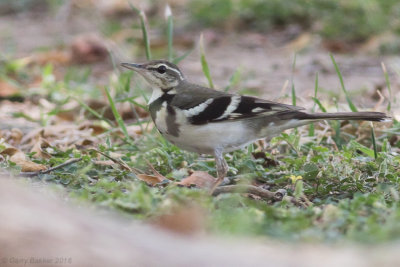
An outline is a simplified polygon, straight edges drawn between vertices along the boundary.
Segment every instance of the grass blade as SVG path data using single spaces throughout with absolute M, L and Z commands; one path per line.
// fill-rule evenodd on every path
M 317 99 L 317 94 L 319 85 L 319 81 L 318 72 L 316 73 L 315 84 L 314 95 L 314 99 Z M 315 134 L 315 126 L 313 122 L 309 127 L 309 136 L 314 136 Z M 315 111 L 316 103 L 315 100 L 312 109 L 312 113 L 316 112 Z
M 106 118 L 90 107 L 85 103 L 78 98 L 77 97 L 73 97 L 80 105 L 82 107 L 98 119 L 104 121 L 111 126 L 113 125 L 113 124 L 110 120 Z
M 296 106 L 296 91 L 294 87 L 294 83 L 292 83 L 292 105 L 295 106 Z
M 107 87 L 105 87 L 105 91 L 113 114 L 118 124 L 127 140 L 127 141 L 131 142 L 132 141 L 131 138 L 128 133 L 127 129 L 123 120 L 121 116 L 116 108 L 115 103 Z
M 351 100 L 345 87 L 342 75 L 334 58 L 333 54 L 330 54 L 331 59 L 334 65 L 336 71 L 338 75 L 341 85 L 341 86 L 346 98 L 346 100 L 351 110 L 351 111 L 355 112 L 359 111 L 358 110 Z
M 208 65 L 205 55 L 203 40 L 203 34 L 201 34 L 200 39 L 200 46 L 201 60 L 202 68 L 203 72 L 207 79 L 210 87 L 213 88 L 214 88 L 214 84 L 213 84 Z
M 389 78 L 389 77 L 385 64 L 382 62 L 381 64 L 384 74 L 385 79 L 389 94 L 388 104 L 387 107 L 387 111 L 390 111 L 391 109 L 392 94 L 390 81 Z
M 341 137 L 341 122 L 339 121 L 332 121 L 333 126 L 335 133 L 334 140 L 337 146 L 340 148 L 342 147 L 343 141 Z M 334 101 L 337 111 L 338 109 L 338 103 L 336 98 L 335 97 Z
M 132 10 L 138 14 L 140 14 L 140 10 L 135 7 L 129 0 L 128 3 Z
M 150 60 L 151 58 L 150 39 L 149 41 L 148 33 L 146 25 L 146 17 L 144 12 L 138 9 L 129 1 L 128 2 L 128 3 L 133 11 L 137 13 L 138 14 L 140 18 L 142 34 L 144 43 L 145 43 L 145 48 L 146 56 L 147 60 Z
M 241 71 L 239 67 L 235 69 L 235 71 L 230 78 L 229 83 L 225 88 L 224 91 L 227 92 L 233 87 L 234 87 L 239 84 L 239 83 L 241 79 Z
M 371 137 L 373 145 L 374 155 L 375 161 L 378 157 L 377 148 L 376 142 L 376 139 L 374 129 L 373 123 L 371 121 Z
M 147 111 L 148 111 L 148 107 L 145 105 L 141 104 L 134 100 L 132 99 L 134 98 L 130 98 L 126 100 L 131 103 L 132 103 L 132 104 L 141 108 Z
M 296 106 L 296 95 L 294 83 L 292 83 L 292 105 L 295 106 Z
M 294 57 L 294 58 L 292 66 L 292 86 L 291 90 L 292 96 L 292 105 L 295 106 L 296 106 L 296 96 L 294 80 L 294 73 L 295 69 L 296 61 L 297 54 L 295 52 Z
M 326 108 L 323 106 L 319 99 L 318 99 L 314 97 L 312 98 L 314 101 L 318 106 L 321 110 L 323 112 L 327 112 Z
M 352 148 L 360 151 L 366 155 L 372 158 L 373 156 L 374 158 L 374 151 L 371 149 L 361 144 L 354 140 L 351 140 L 349 143 L 350 147 L 352 147 Z
M 315 98 L 317 98 L 317 96 L 319 85 L 319 78 L 318 74 L 319 75 L 317 71 L 315 81 L 314 97 Z M 314 101 L 314 104 L 312 108 L 312 111 L 315 112 L 315 107 L 316 103 Z
M 151 57 L 150 41 L 148 35 L 148 33 L 146 25 L 146 17 L 144 12 L 142 11 L 141 10 L 140 15 L 141 26 L 143 37 L 143 38 L 145 45 L 146 56 L 147 60 L 151 60 L 152 56 Z
M 188 56 L 194 49 L 193 47 L 192 49 L 191 49 L 187 51 L 182 55 L 173 59 L 172 62 L 175 64 L 177 64 Z
M 171 9 L 169 5 L 167 3 L 165 10 L 165 15 L 167 22 L 167 34 L 168 52 L 168 60 L 171 61 L 173 60 L 173 17 Z

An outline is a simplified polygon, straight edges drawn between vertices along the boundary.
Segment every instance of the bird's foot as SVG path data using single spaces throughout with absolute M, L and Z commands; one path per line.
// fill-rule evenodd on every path
M 214 183 L 211 188 L 209 192 L 210 194 L 211 196 L 215 190 L 221 183 L 224 179 L 225 176 L 219 176 Z

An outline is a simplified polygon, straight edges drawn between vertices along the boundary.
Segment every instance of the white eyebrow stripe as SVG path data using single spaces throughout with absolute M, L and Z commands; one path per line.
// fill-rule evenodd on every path
M 153 66 L 153 68 L 157 68 L 156 69 L 161 66 L 164 66 L 169 70 L 176 72 L 179 76 L 181 80 L 184 80 L 184 78 L 181 73 L 181 72 L 174 68 L 172 68 L 169 66 L 163 63 L 159 63 L 159 64 Z
M 166 65 L 167 69 L 168 69 L 173 71 L 177 73 L 182 81 L 183 80 L 184 80 L 183 76 L 182 76 L 181 72 L 173 68 L 171 68 L 167 66 Z
M 204 102 L 192 108 L 185 110 L 183 110 L 183 112 L 186 117 L 192 117 L 197 115 L 204 111 L 213 101 L 212 97 Z
M 227 107 L 225 111 L 222 115 L 215 119 L 217 120 L 225 118 L 231 114 L 237 108 L 241 101 L 241 96 L 233 96 L 232 95 L 231 100 L 230 104 Z

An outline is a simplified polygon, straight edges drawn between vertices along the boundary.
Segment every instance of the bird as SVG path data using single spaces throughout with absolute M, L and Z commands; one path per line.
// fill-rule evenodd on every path
M 184 75 L 177 65 L 165 60 L 153 60 L 143 63 L 121 63 L 121 66 L 139 73 L 153 88 L 152 95 L 148 102 L 149 113 L 156 127 L 163 137 L 173 144 L 185 150 L 202 154 L 210 154 L 214 156 L 217 176 L 211 192 L 223 181 L 228 171 L 228 166 L 223 154 L 240 149 L 258 140 L 265 138 L 269 139 L 280 134 L 284 130 L 301 126 L 322 120 L 350 120 L 373 121 L 379 122 L 390 121 L 390 117 L 381 112 L 348 112 L 326 113 L 307 113 L 304 108 L 254 97 L 224 92 L 192 83 L 186 79 Z

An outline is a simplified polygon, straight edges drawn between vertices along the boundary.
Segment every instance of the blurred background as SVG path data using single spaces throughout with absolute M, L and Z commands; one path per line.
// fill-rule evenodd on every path
M 389 241 L 399 242 L 400 234 L 399 184 L 400 118 L 400 0 L 173 0 L 169 1 L 109 0 L 0 0 L 0 176 L 47 170 L 73 159 L 77 161 L 52 172 L 20 180 L 40 188 L 54 186 L 66 202 L 88 203 L 118 212 L 129 219 L 137 219 L 186 235 L 206 233 L 249 236 L 291 244 L 300 241 L 336 243 L 347 258 L 342 262 L 351 262 L 353 255 L 340 246 L 348 240 L 372 244 Z M 205 177 L 192 175 L 196 171 L 216 175 L 212 159 L 178 149 L 163 140 L 154 128 L 146 108 L 146 99 L 151 93 L 149 86 L 141 77 L 120 67 L 120 62 L 142 62 L 149 59 L 170 59 L 178 64 L 188 80 L 207 86 L 213 81 L 215 88 L 303 106 L 315 112 L 328 111 L 373 110 L 387 112 L 396 119 L 391 123 L 376 123 L 373 132 L 369 123 L 323 123 L 300 128 L 278 137 L 271 144 L 258 143 L 246 150 L 240 150 L 226 156 L 230 166 L 229 183 L 248 183 L 270 191 L 284 190 L 288 195 L 306 199 L 302 207 L 249 194 L 225 194 L 214 198 L 198 187 Z M 43 231 L 54 234 L 47 216 L 37 216 L 35 210 L 49 211 L 44 205 L 19 198 L 26 193 L 8 193 L 10 202 L 0 201 L 0 214 L 12 215 L 13 206 L 6 203 L 20 203 L 21 218 L 2 220 L 6 230 L 12 224 L 21 238 L 15 238 L 14 232 L 0 231 L 18 247 L 22 243 L 31 245 L 30 234 L 42 240 L 41 231 L 25 232 L 29 210 Z M 386 253 L 385 247 L 371 253 L 369 247 L 359 253 L 360 267 L 375 259 L 371 266 L 381 266 L 383 261 L 397 261 L 396 247 Z M 317 258 L 316 267 L 327 258 L 312 247 L 306 253 L 294 246 L 292 250 L 282 249 L 284 259 L 298 263 L 294 253 Z M 102 227 L 91 231 L 77 224 L 76 229 L 101 239 Z M 52 223 L 68 230 L 65 224 L 72 216 L 54 209 L 64 224 Z M 66 233 L 76 239 L 76 247 L 81 253 L 81 234 Z M 116 250 L 120 241 L 107 243 Z M 211 78 L 204 74 L 205 65 L 209 68 Z M 138 236 L 119 233 L 129 239 Z M 112 226 L 110 236 L 120 227 Z M 101 253 L 116 259 L 113 253 Z M 159 249 L 170 256 L 169 250 Z M 341 76 L 335 68 L 335 60 Z M 262 250 L 261 259 L 266 257 Z
M 179 65 L 190 80 L 204 84 L 208 83 L 202 72 L 198 47 L 200 35 L 204 35 L 204 46 L 212 77 L 217 88 L 225 88 L 232 78 L 237 80 L 233 90 L 248 94 L 256 94 L 272 99 L 285 96 L 289 82 L 295 82 L 300 99 L 313 96 L 315 76 L 319 72 L 320 92 L 329 98 L 342 99 L 342 95 L 338 78 L 328 53 L 334 53 L 345 79 L 346 86 L 352 96 L 362 94 L 366 97 L 354 99 L 362 107 L 370 108 L 380 99 L 379 92 L 388 97 L 381 62 L 388 67 L 394 93 L 398 91 L 400 66 L 400 2 L 396 0 L 335 1 L 331 0 L 223 0 L 219 1 L 203 0 L 173 0 L 168 2 L 172 9 L 174 30 L 174 57 L 187 56 Z M 78 72 L 82 77 L 86 76 L 97 85 L 107 85 L 113 66 L 123 61 L 140 62 L 146 59 L 140 22 L 138 12 L 133 7 L 145 12 L 153 58 L 167 58 L 166 20 L 165 15 L 167 1 L 83 0 L 17 0 L 11 1 L 3 0 L 0 4 L 0 53 L 2 64 L 11 59 L 24 59 L 23 64 L 41 65 L 52 64 L 56 75 L 63 78 L 66 73 Z M 7 65 L 2 71 L 0 96 L 27 94 L 18 90 L 18 83 L 22 80 L 12 81 L 4 78 L 5 69 L 17 67 Z

